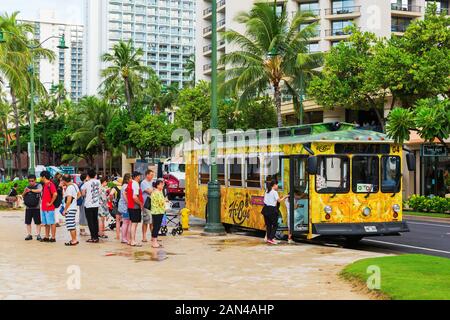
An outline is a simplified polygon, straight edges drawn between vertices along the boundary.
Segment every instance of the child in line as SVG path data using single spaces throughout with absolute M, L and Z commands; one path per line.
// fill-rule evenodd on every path
M 99 237 L 104 239 L 109 237 L 105 234 L 105 226 L 106 220 L 109 214 L 108 204 L 107 189 L 108 180 L 106 177 L 102 177 L 100 180 L 101 185 L 100 190 L 99 204 L 100 203 L 98 214 L 99 220 Z

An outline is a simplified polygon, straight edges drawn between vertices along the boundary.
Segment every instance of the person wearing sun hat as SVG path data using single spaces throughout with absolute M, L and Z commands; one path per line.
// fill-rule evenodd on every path
M 109 196 L 112 202 L 112 212 L 115 217 L 116 223 L 116 239 L 120 241 L 120 229 L 122 216 L 119 210 L 118 211 L 119 202 L 121 195 L 121 190 L 123 181 L 124 180 L 120 177 L 113 181 L 114 186 L 111 189 Z

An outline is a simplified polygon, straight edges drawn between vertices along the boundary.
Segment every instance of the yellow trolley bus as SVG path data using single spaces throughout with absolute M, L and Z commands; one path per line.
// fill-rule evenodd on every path
M 272 129 L 257 131 L 255 136 L 242 139 L 240 144 L 235 141 L 219 143 L 217 160 L 218 168 L 218 179 L 221 185 L 221 221 L 225 226 L 234 225 L 247 228 L 265 230 L 265 223 L 261 213 L 266 182 L 274 179 L 278 179 L 280 196 L 287 193 L 289 197 L 280 207 L 283 224 L 280 229 L 287 230 L 287 222 L 294 237 L 302 236 L 310 239 L 318 235 L 327 236 L 343 236 L 350 240 L 356 241 L 366 236 L 393 235 L 409 231 L 407 224 L 402 221 L 402 146 L 395 143 L 382 133 L 359 129 L 351 124 L 337 122 L 280 128 L 276 142 L 269 142 Z M 207 213 L 207 184 L 210 178 L 208 158 L 210 153 L 207 148 L 198 147 L 187 151 L 186 180 L 186 206 L 194 216 L 205 218 Z M 414 155 L 408 153 L 406 161 L 410 170 L 414 170 Z

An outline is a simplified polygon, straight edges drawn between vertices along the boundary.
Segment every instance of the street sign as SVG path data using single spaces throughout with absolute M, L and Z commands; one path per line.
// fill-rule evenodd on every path
M 446 147 L 442 145 L 422 145 L 421 148 L 421 156 L 427 157 L 428 156 L 446 156 L 448 155 L 448 151 Z

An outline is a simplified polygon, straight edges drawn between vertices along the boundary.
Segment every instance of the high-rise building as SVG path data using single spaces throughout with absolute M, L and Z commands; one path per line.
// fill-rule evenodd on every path
M 39 13 L 39 19 L 31 21 L 27 20 L 21 20 L 34 26 L 34 36 L 37 41 L 42 42 L 48 38 L 54 37 L 43 43 L 42 47 L 52 50 L 56 56 L 53 62 L 45 59 L 41 59 L 36 62 L 35 72 L 39 74 L 40 80 L 49 92 L 52 86 L 62 82 L 66 90 L 71 99 L 77 101 L 82 95 L 82 81 L 83 76 L 82 72 L 83 60 L 83 25 L 68 24 L 55 20 L 55 11 L 41 10 Z M 59 37 L 64 35 L 67 48 L 69 49 L 63 50 L 56 47 L 59 45 Z
M 125 41 L 132 40 L 135 47 L 144 49 L 143 64 L 150 66 L 155 70 L 165 85 L 176 83 L 181 87 L 192 78 L 183 73 L 183 67 L 188 59 L 194 54 L 194 32 L 195 0 L 85 0 L 84 7 L 86 32 L 85 37 L 85 47 L 90 49 L 86 56 L 85 75 L 85 90 L 87 94 L 96 94 L 101 83 L 100 71 L 107 66 L 101 62 L 100 56 L 106 52 L 110 52 L 113 46 L 121 40 Z
M 316 15 L 306 23 L 318 22 L 316 37 L 312 38 L 309 44 L 309 52 L 325 52 L 340 41 L 344 41 L 350 36 L 346 32 L 345 27 L 353 23 L 361 30 L 373 32 L 379 37 L 389 37 L 394 34 L 401 36 L 412 20 L 423 18 L 427 5 L 435 0 L 285 0 L 287 13 L 290 18 L 298 11 L 309 11 Z M 199 0 L 196 9 L 197 16 L 196 33 L 196 80 L 210 80 L 211 68 L 211 0 Z M 232 29 L 242 33 L 246 31 L 244 26 L 234 20 L 240 11 L 249 11 L 255 0 L 218 0 L 217 5 L 217 30 L 220 31 Z M 354 121 L 354 115 L 345 114 L 340 110 L 324 110 L 311 99 L 304 102 L 306 114 L 310 117 L 310 121 L 316 122 L 338 120 Z M 282 114 L 288 118 L 295 113 L 290 97 L 286 95 L 283 99 Z M 219 32 L 218 39 L 218 56 L 237 49 L 222 40 Z M 450 0 L 436 0 L 438 11 L 443 11 L 449 13 Z M 219 64 L 218 69 L 225 68 Z M 266 0 L 271 4 L 274 0 Z M 281 11 L 282 0 L 279 4 Z

